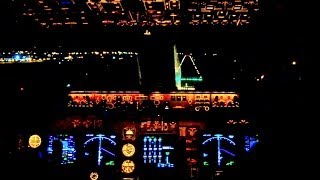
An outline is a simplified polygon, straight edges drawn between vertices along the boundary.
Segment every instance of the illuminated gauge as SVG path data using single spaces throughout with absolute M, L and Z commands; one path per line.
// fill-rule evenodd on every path
M 30 135 L 29 142 L 29 146 L 32 148 L 36 148 L 40 146 L 42 141 L 41 140 L 40 136 L 38 135 L 32 135 L 31 137 Z
M 115 153 L 116 149 L 116 143 L 113 136 L 108 137 L 103 134 L 95 134 L 97 135 L 91 134 L 87 134 L 86 137 L 86 141 L 84 142 L 85 158 L 91 161 L 91 160 L 95 160 L 98 166 L 104 165 L 109 166 L 114 166 L 114 162 L 116 155 Z
M 90 175 L 90 179 L 93 180 L 97 180 L 99 176 L 97 172 L 91 172 Z
M 123 144 L 122 151 L 123 155 L 127 157 L 130 157 L 134 155 L 135 153 L 135 148 L 133 144 L 129 143 L 128 143 L 124 145 Z
M 129 127 L 123 129 L 123 134 L 124 140 L 135 140 L 135 129 L 133 128 L 127 128 Z
M 121 169 L 122 167 L 122 172 L 128 174 L 132 173 L 134 171 L 135 167 L 135 165 L 133 161 L 129 160 L 125 160 L 122 164 Z

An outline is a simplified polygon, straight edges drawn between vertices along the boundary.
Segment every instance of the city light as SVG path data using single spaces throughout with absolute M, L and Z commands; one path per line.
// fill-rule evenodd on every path
M 136 61 L 136 56 L 138 56 L 138 52 L 126 51 L 119 51 L 115 52 L 103 50 L 97 51 L 73 51 L 61 52 L 51 51 L 53 52 L 47 51 L 28 51 L 17 50 L 10 52 L 0 52 L 0 64 L 26 63 L 33 63 L 50 62 L 55 63 L 62 64 L 62 62 L 78 62 L 83 59 L 87 59 L 90 57 L 92 61 L 100 59 L 105 59 L 106 61 L 111 58 L 111 59 L 116 60 L 130 59 Z

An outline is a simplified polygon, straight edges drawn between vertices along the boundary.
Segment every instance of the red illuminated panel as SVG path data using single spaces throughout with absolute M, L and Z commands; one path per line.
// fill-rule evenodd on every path
M 154 92 L 148 95 L 139 93 L 138 91 L 80 91 L 76 92 L 70 92 L 69 97 L 68 107 L 82 107 L 91 108 L 97 106 L 104 108 L 110 109 L 114 109 L 126 107 L 133 107 L 137 109 L 144 108 L 146 101 L 150 102 L 156 108 L 160 108 L 176 110 L 209 111 L 211 107 L 239 107 L 239 98 L 238 94 L 234 93 L 205 92 L 183 91 L 172 92 L 168 93 Z
M 119 108 L 120 106 L 127 105 L 133 105 L 137 103 L 135 102 L 140 102 L 139 98 L 136 98 L 143 96 L 143 94 L 133 93 L 125 93 L 123 94 L 119 93 L 115 93 L 113 94 L 105 94 L 107 102 L 107 108 L 111 109 L 115 108 Z
M 198 92 L 194 94 L 194 98 L 191 105 L 192 105 L 195 111 L 202 111 L 202 110 L 206 111 L 210 111 L 210 103 L 211 105 L 210 98 L 210 93 L 208 92 Z
M 69 94 L 69 98 L 68 107 L 93 107 L 93 103 L 94 97 L 92 94 Z
M 194 102 L 194 94 L 177 93 L 171 93 L 170 95 L 169 93 L 171 105 L 173 109 L 182 109 L 189 108 Z
M 98 105 L 99 106 L 104 107 L 110 109 L 116 108 L 122 105 L 134 105 L 135 102 L 138 103 L 144 100 L 147 100 L 148 97 L 135 91 L 103 91 L 99 92 L 93 91 L 88 91 L 84 92 L 71 92 L 69 95 L 69 100 L 68 107 L 93 107 Z
M 194 101 L 194 94 L 190 93 L 184 93 L 174 92 L 166 94 L 159 93 L 157 92 L 156 92 L 149 94 L 150 100 L 156 107 L 162 105 L 163 105 L 168 108 L 176 110 L 189 108 L 192 104 Z
M 169 99 L 168 94 L 164 94 L 156 92 L 155 93 L 151 93 L 149 96 L 149 100 L 152 102 L 153 102 L 154 105 L 157 106 L 164 103 L 164 102 L 169 101 Z
M 238 94 L 234 93 L 222 94 L 214 93 L 210 95 L 212 96 L 211 97 L 212 107 L 239 107 L 239 98 Z
M 80 129 L 86 128 L 84 129 L 92 128 L 96 129 L 97 128 L 103 128 L 103 121 L 100 119 L 98 119 L 94 116 L 89 116 L 85 118 L 78 116 L 71 116 L 73 117 L 68 117 L 65 119 L 55 121 L 52 127 L 56 130 L 68 130 L 81 128 Z
M 144 121 L 140 123 L 140 131 L 143 132 L 164 132 L 177 133 L 177 129 L 178 127 L 176 122 L 157 121 L 151 121 L 152 120 L 148 121 Z

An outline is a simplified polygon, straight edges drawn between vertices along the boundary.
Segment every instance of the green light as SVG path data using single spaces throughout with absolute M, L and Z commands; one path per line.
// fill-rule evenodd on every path
M 204 167 L 205 166 L 209 166 L 209 164 L 206 160 L 205 162 L 203 162 Z
M 110 162 L 106 162 L 105 165 L 108 166 L 114 166 L 115 164 L 115 162 L 113 161 L 108 161 Z
M 228 161 L 230 162 L 226 163 L 227 166 L 231 166 L 234 165 L 235 162 L 233 161 Z
M 202 82 L 203 81 L 202 77 L 196 78 L 198 77 L 193 77 L 191 78 L 181 78 L 181 81 L 197 81 Z

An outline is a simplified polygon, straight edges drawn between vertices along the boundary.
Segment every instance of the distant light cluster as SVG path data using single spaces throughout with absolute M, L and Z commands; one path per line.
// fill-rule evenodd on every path
M 120 60 L 128 60 L 137 57 L 138 53 L 137 52 L 117 51 L 105 51 L 101 50 L 97 51 L 73 51 L 65 52 L 67 51 L 62 52 L 52 51 L 23 51 L 14 51 L 0 52 L 0 64 L 24 63 L 50 62 L 68 62 L 84 60 L 96 59 L 105 60 L 103 59 Z
M 194 25 L 225 25 L 229 24 L 239 26 L 249 24 L 250 20 L 259 9 L 259 0 L 211 0 L 207 1 L 187 0 L 183 1 L 179 0 L 145 0 L 126 2 L 122 0 L 58 0 L 54 1 L 46 0 L 33 0 L 24 4 L 25 10 L 23 15 L 31 17 L 41 25 L 45 27 L 61 26 L 88 25 L 94 23 L 98 23 L 105 26 L 109 25 L 124 26 L 159 26 Z

